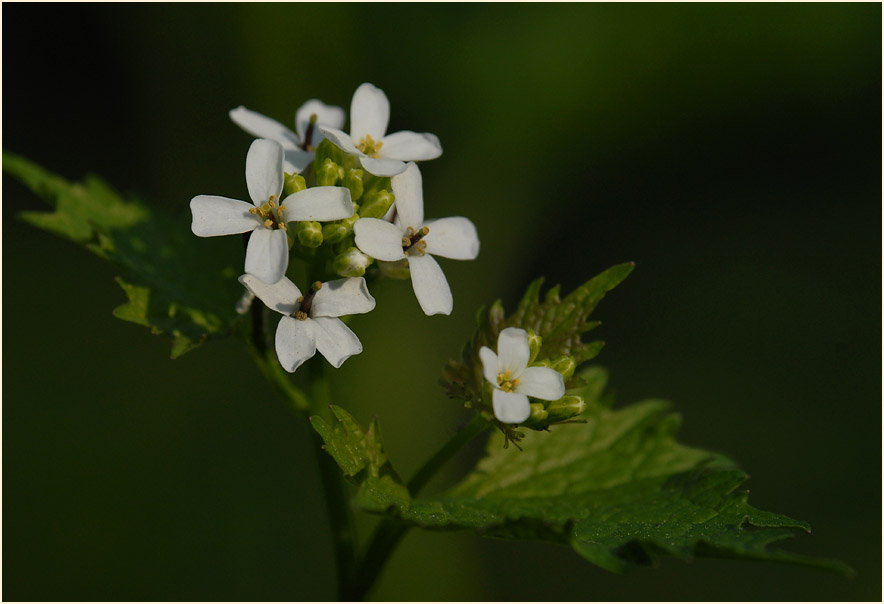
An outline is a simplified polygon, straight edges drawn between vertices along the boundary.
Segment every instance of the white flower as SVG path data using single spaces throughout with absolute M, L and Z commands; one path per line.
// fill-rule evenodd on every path
M 375 308 L 375 299 L 369 294 L 364 278 L 339 279 L 323 283 L 318 282 L 304 295 L 289 279 L 284 277 L 274 284 L 268 284 L 247 273 L 238 279 L 244 285 L 269 308 L 284 315 L 278 325 L 275 340 L 276 351 L 280 364 L 289 372 L 293 372 L 318 350 L 335 368 L 339 368 L 346 359 L 362 351 L 362 345 L 357 337 L 337 316 L 367 313 Z
M 320 126 L 342 128 L 346 117 L 343 108 L 327 105 L 316 99 L 310 99 L 297 110 L 295 117 L 296 133 L 275 120 L 241 106 L 231 110 L 229 115 L 233 122 L 255 137 L 273 140 L 281 144 L 285 152 L 285 171 L 289 173 L 301 173 L 314 158 L 314 150 L 324 138 L 319 129 Z
M 499 335 L 496 355 L 490 348 L 483 346 L 479 352 L 485 378 L 494 386 L 492 400 L 494 413 L 499 421 L 509 424 L 517 424 L 527 420 L 530 415 L 530 407 L 528 396 L 544 400 L 554 401 L 563 397 L 565 393 L 564 379 L 560 373 L 548 367 L 528 367 L 530 352 L 527 333 L 524 329 L 510 327 L 502 330 Z
M 391 105 L 383 91 L 369 83 L 364 83 L 356 91 L 352 99 L 350 112 L 351 130 L 349 135 L 335 127 L 320 126 L 322 133 L 345 152 L 358 156 L 364 169 L 375 176 L 392 176 L 405 171 L 405 161 L 417 161 L 435 159 L 442 154 L 441 144 L 435 135 L 428 133 L 418 133 L 410 131 L 402 131 L 386 135 L 388 125 Z
M 453 300 L 447 280 L 433 255 L 460 260 L 471 260 L 477 257 L 480 245 L 475 227 L 471 221 L 463 217 L 452 217 L 424 222 L 421 174 L 416 164 L 410 162 L 404 172 L 392 178 L 392 185 L 398 216 L 395 224 L 376 218 L 362 218 L 354 223 L 355 242 L 358 248 L 373 258 L 383 261 L 395 261 L 407 258 L 415 294 L 425 314 L 450 314 L 453 307 Z
M 218 196 L 199 195 L 193 198 L 190 204 L 193 216 L 192 231 L 196 236 L 205 237 L 252 232 L 246 252 L 245 271 L 268 283 L 274 283 L 284 276 L 288 264 L 288 243 L 286 233 L 286 223 L 292 221 L 330 221 L 349 218 L 354 212 L 349 190 L 342 187 L 315 187 L 299 191 L 287 197 L 283 205 L 278 204 L 284 186 L 283 166 L 283 148 L 278 142 L 259 138 L 250 145 L 246 163 L 246 178 L 249 194 L 254 204 Z

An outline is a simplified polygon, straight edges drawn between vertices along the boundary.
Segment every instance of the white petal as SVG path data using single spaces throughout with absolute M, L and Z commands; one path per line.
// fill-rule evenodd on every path
M 497 385 L 497 375 L 500 373 L 498 367 L 499 363 L 497 354 L 492 351 L 489 347 L 484 346 L 480 348 L 479 354 L 483 367 L 483 376 L 493 385 Z
M 324 137 L 318 127 L 326 126 L 339 129 L 343 127 L 346 117 L 345 111 L 341 107 L 327 105 L 317 99 L 309 99 L 296 111 L 295 118 L 296 131 L 301 141 L 315 148 Z M 305 140 L 305 135 L 308 129 L 311 117 L 316 114 L 316 126 L 313 131 L 310 142 Z
M 345 360 L 354 355 L 362 352 L 363 348 L 358 338 L 340 319 L 328 317 L 317 317 L 312 320 L 316 347 L 334 368 L 339 368 Z
M 513 377 L 518 378 L 527 366 L 530 356 L 530 350 L 526 331 L 520 328 L 511 327 L 501 330 L 498 339 L 498 348 L 497 353 L 499 357 L 499 367 L 501 372 L 509 370 L 513 372 Z
M 402 247 L 402 231 L 396 226 L 388 222 L 374 218 L 361 218 L 355 222 L 353 228 L 356 246 L 364 253 L 378 260 L 393 261 L 405 258 Z
M 401 131 L 383 137 L 383 145 L 380 152 L 383 157 L 408 161 L 414 161 L 429 160 L 437 158 L 442 155 L 442 148 L 438 138 L 432 133 L 418 133 L 411 131 Z
M 275 196 L 277 203 L 283 188 L 283 171 L 284 151 L 281 145 L 275 141 L 267 139 L 256 139 L 251 145 L 247 156 L 246 171 L 246 177 L 249 193 L 252 200 L 257 206 L 267 203 L 271 196 Z
M 356 155 L 364 155 L 356 148 L 350 135 L 338 129 L 329 127 L 321 126 L 320 130 L 324 137 L 328 139 L 346 153 Z
M 364 277 L 333 280 L 325 283 L 315 295 L 311 307 L 311 317 L 338 317 L 346 315 L 367 313 L 375 308 L 376 302 L 369 292 Z
M 298 367 L 315 354 L 316 348 L 314 333 L 315 326 L 311 320 L 299 320 L 289 317 L 283 317 L 280 321 L 276 333 L 275 343 L 278 359 L 283 368 L 289 372 L 294 372 Z
M 497 419 L 506 424 L 518 424 L 528 419 L 530 415 L 530 405 L 527 397 L 523 394 L 495 389 L 493 389 L 492 400 L 494 413 Z
M 328 186 L 318 186 L 296 192 L 285 198 L 283 204 L 285 208 L 284 221 L 331 221 L 349 218 L 353 215 L 354 210 L 349 189 L 344 187 Z
M 409 265 L 414 292 L 423 311 L 429 316 L 436 314 L 450 314 L 453 308 L 453 300 L 449 285 L 440 267 L 431 255 L 423 255 L 415 254 L 408 256 Z
M 361 155 L 360 162 L 363 168 L 368 172 L 376 176 L 394 176 L 405 171 L 406 167 L 405 163 L 397 159 L 379 158 L 371 158 Z
M 239 281 L 254 295 L 258 297 L 268 308 L 287 316 L 293 314 L 297 307 L 301 293 L 298 287 L 285 276 L 273 284 L 265 283 L 253 275 L 245 274 L 239 277 Z
M 229 116 L 238 126 L 248 133 L 258 138 L 271 139 L 281 144 L 286 150 L 300 148 L 300 139 L 296 134 L 279 122 L 241 106 L 230 111 Z
M 423 239 L 426 243 L 426 251 L 432 255 L 459 260 L 472 260 L 478 256 L 480 245 L 475 226 L 469 219 L 462 217 L 450 217 L 426 222 L 425 226 L 429 227 L 429 232 Z
M 284 171 L 290 174 L 298 174 L 302 173 L 309 163 L 313 161 L 315 153 L 311 151 L 310 152 L 297 149 L 285 150 L 283 167 Z
M 528 367 L 523 371 L 519 377 L 519 384 L 515 386 L 515 391 L 526 395 L 545 400 L 554 401 L 563 397 L 565 393 L 565 387 L 562 374 L 548 367 Z
M 380 141 L 385 135 L 389 120 L 390 110 L 390 104 L 384 92 L 370 83 L 363 83 L 356 91 L 352 99 L 350 112 L 351 128 L 351 136 L 354 142 L 358 143 L 366 135 L 372 136 L 375 141 Z
M 190 203 L 192 214 L 192 231 L 196 236 L 207 237 L 225 235 L 247 232 L 261 225 L 256 217 L 248 212 L 254 207 L 247 202 L 216 196 L 201 195 L 193 198 Z
M 254 276 L 266 283 L 273 284 L 280 280 L 285 274 L 288 264 L 289 255 L 288 250 L 288 243 L 285 231 L 280 229 L 269 229 L 261 227 L 256 229 L 250 237 L 246 252 L 245 267 L 245 272 Z
M 423 225 L 424 213 L 423 209 L 422 178 L 416 163 L 409 163 L 405 171 L 391 179 L 391 187 L 394 194 L 398 219 L 403 228 L 411 227 L 418 231 Z

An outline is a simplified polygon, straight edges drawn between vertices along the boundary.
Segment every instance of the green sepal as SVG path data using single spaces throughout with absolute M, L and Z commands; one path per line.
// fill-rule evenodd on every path
M 527 330 L 527 334 L 530 354 L 529 356 L 528 365 L 531 365 L 536 359 L 540 350 L 542 338 L 537 335 L 533 329 Z
M 373 175 L 365 172 L 363 180 L 363 196 L 383 190 L 391 190 L 391 177 L 382 177 Z
M 390 191 L 382 189 L 364 195 L 364 200 L 359 211 L 360 218 L 375 218 L 380 219 L 384 217 L 395 200 L 394 194 Z
M 345 175 L 344 168 L 330 159 L 325 159 L 324 162 L 316 167 L 316 181 L 318 186 L 334 186 L 338 181 L 343 179 Z
M 343 186 L 349 189 L 352 201 L 355 202 L 359 200 L 362 196 L 364 191 L 363 186 L 363 181 L 364 171 L 360 169 L 352 169 L 347 170 L 343 180 Z
M 306 189 L 307 187 L 304 177 L 298 174 L 292 174 L 284 173 L 284 194 L 287 196 Z
M 326 159 L 337 165 L 343 165 L 345 154 L 333 143 L 328 139 L 323 139 L 316 148 L 313 164 L 314 168 L 314 174 L 318 179 L 317 168 L 325 164 Z

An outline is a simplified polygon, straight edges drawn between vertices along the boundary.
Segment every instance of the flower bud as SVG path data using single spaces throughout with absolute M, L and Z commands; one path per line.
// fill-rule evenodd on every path
M 284 192 L 286 196 L 305 189 L 307 188 L 306 182 L 304 178 L 297 174 L 292 174 L 284 173 Z
M 582 396 L 568 395 L 556 401 L 551 402 L 546 408 L 549 423 L 553 423 L 563 421 L 574 417 L 581 414 L 588 408 Z
M 344 179 L 345 174 L 344 169 L 339 165 L 328 158 L 323 163 L 316 168 L 316 181 L 319 186 L 334 186 L 338 180 Z
M 576 368 L 576 364 L 571 356 L 563 356 L 552 362 L 551 367 L 562 375 L 565 382 L 567 382 L 573 375 Z
M 334 259 L 333 266 L 335 272 L 344 277 L 361 277 L 373 260 L 355 247 L 351 247 L 345 252 L 339 255 Z
M 530 417 L 521 424 L 525 427 L 541 430 L 546 428 L 548 425 L 547 416 L 548 418 L 548 412 L 544 408 L 542 403 L 535 402 L 530 404 Z
M 351 200 L 355 202 L 360 199 L 363 194 L 363 180 L 364 172 L 360 169 L 348 169 L 343 180 L 343 186 L 350 190 Z
M 344 156 L 343 152 L 333 143 L 328 139 L 324 139 L 317 147 L 315 151 L 314 164 L 314 171 L 325 163 L 326 159 L 330 159 L 334 163 L 339 165 L 343 164 Z
M 534 362 L 540 350 L 542 342 L 542 338 L 536 334 L 533 329 L 529 329 L 527 332 L 530 354 L 528 363 L 529 365 Z
M 322 226 L 322 236 L 325 241 L 332 244 L 342 241 L 349 233 L 347 226 L 343 221 L 337 221 L 333 222 L 327 223 Z
M 322 233 L 325 241 L 332 244 L 338 243 L 352 234 L 353 230 L 353 225 L 360 217 L 355 214 L 349 218 L 328 223 L 322 226 Z
M 309 248 L 314 248 L 318 247 L 322 244 L 324 239 L 322 229 L 319 222 L 311 221 L 296 222 L 295 230 L 298 239 L 303 246 Z
M 380 190 L 365 195 L 359 213 L 360 217 L 365 218 L 375 218 L 382 219 L 396 199 L 393 193 L 387 190 Z

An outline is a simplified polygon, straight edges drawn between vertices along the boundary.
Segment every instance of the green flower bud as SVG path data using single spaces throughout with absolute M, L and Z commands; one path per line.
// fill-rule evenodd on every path
M 345 174 L 344 169 L 339 165 L 328 158 L 316 168 L 316 181 L 319 186 L 334 186 L 338 180 L 344 179 Z
M 372 259 L 363 253 L 357 247 L 350 247 L 347 251 L 339 255 L 334 259 L 333 266 L 335 272 L 344 277 L 359 277 L 364 275 L 365 271 L 372 261 Z
M 360 217 L 364 218 L 368 217 L 373 218 L 383 218 L 396 199 L 393 193 L 387 190 L 380 190 L 365 195 L 359 213 Z
M 365 174 L 363 181 L 364 184 L 363 195 L 367 195 L 384 189 L 389 190 L 391 189 L 391 177 L 381 177 L 370 174 Z
M 546 409 L 548 416 L 548 422 L 553 423 L 563 421 L 574 417 L 581 414 L 587 409 L 587 405 L 582 397 L 573 395 L 568 395 L 556 401 L 550 402 Z
M 350 232 L 348 229 L 348 225 L 343 221 L 337 221 L 333 222 L 327 223 L 322 226 L 322 236 L 325 242 L 333 244 L 339 242 L 346 238 Z
M 542 338 L 536 334 L 533 329 L 529 329 L 527 332 L 530 354 L 528 363 L 529 365 L 534 362 L 540 350 L 542 342 Z
M 313 221 L 304 221 L 296 223 L 295 231 L 298 239 L 303 246 L 309 248 L 315 248 L 321 246 L 324 238 L 320 223 Z
M 544 408 L 542 403 L 535 402 L 530 404 L 530 417 L 521 424 L 525 427 L 544 430 L 548 425 L 548 420 L 547 422 L 548 413 Z
M 360 199 L 363 194 L 363 180 L 364 172 L 360 169 L 349 169 L 346 173 L 343 180 L 343 186 L 350 190 L 351 200 L 355 202 Z
M 551 367 L 562 375 L 566 383 L 573 375 L 576 368 L 576 364 L 571 356 L 563 356 L 552 362 Z
M 333 163 L 340 165 L 344 164 L 344 155 L 341 149 L 340 149 L 328 139 L 324 139 L 315 149 L 314 168 L 315 169 L 324 164 L 326 159 L 330 159 Z
M 359 215 L 355 214 L 349 218 L 328 223 L 322 226 L 322 233 L 325 241 L 332 244 L 340 242 L 352 234 L 353 230 L 353 224 L 359 219 Z
M 284 191 L 285 195 L 290 195 L 296 192 L 301 191 L 307 188 L 306 182 L 304 178 L 297 174 L 292 174 L 284 173 Z

